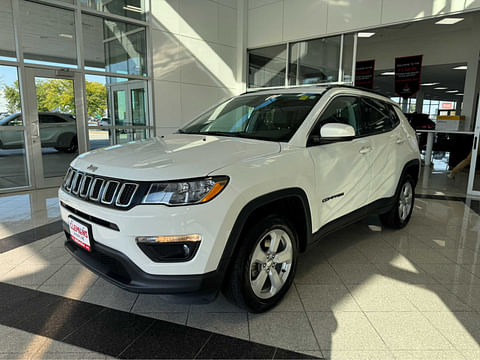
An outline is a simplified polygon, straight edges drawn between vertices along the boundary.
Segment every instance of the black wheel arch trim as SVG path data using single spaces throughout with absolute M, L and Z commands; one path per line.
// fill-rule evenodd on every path
M 295 197 L 301 201 L 306 221 L 306 244 L 310 243 L 312 239 L 312 222 L 309 202 L 306 194 L 302 188 L 294 187 L 275 191 L 258 197 L 252 200 L 243 207 L 236 219 L 226 243 L 221 259 L 221 262 L 228 262 L 234 254 L 243 229 L 249 217 L 253 212 L 261 207 L 273 202 L 284 199 Z

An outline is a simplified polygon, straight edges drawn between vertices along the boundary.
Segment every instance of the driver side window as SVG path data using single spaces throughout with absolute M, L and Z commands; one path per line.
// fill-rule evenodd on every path
M 312 131 L 307 145 L 314 145 L 320 143 L 320 130 L 322 126 L 328 123 L 341 123 L 351 125 L 355 130 L 356 135 L 358 135 L 358 127 L 361 114 L 360 111 L 360 101 L 358 98 L 350 96 L 340 96 L 335 98 L 327 107 L 317 122 Z

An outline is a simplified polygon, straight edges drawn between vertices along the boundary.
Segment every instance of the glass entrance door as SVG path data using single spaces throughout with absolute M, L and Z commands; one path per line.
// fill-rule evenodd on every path
M 26 114 L 25 118 L 32 151 L 32 168 L 33 174 L 32 179 L 36 188 L 50 187 L 60 185 L 71 161 L 81 152 L 85 151 L 84 118 L 82 102 L 81 77 L 73 71 L 26 68 L 25 72 L 26 76 L 25 80 L 26 86 L 25 96 L 26 102 Z
M 110 103 L 114 105 L 112 110 L 114 125 L 116 126 L 115 133 L 115 143 L 118 144 L 149 137 L 147 125 L 148 113 L 146 83 L 143 81 L 137 81 L 133 80 L 127 82 L 110 85 L 110 91 L 112 98 Z

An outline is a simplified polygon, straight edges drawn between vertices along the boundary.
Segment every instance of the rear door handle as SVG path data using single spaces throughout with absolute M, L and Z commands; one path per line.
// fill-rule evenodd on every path
M 401 144 L 405 142 L 407 140 L 404 138 L 399 137 L 396 139 L 396 143 L 399 144 Z
M 366 154 L 372 150 L 372 147 L 368 146 L 364 146 L 366 147 L 362 147 L 359 151 L 360 154 Z

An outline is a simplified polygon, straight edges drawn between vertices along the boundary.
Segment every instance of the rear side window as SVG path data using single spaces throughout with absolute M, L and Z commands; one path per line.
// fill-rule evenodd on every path
M 361 110 L 362 114 L 361 122 L 358 132 L 360 136 L 366 136 L 386 132 L 394 128 L 399 123 L 399 119 L 392 105 L 376 99 L 365 97 L 362 100 Z
M 400 120 L 397 114 L 393 105 L 389 104 L 387 104 L 387 106 L 389 110 L 390 117 L 392 128 L 395 128 L 400 122 Z
M 39 115 L 39 121 L 41 124 L 52 123 L 58 123 L 65 122 L 65 120 L 57 116 L 51 115 Z

